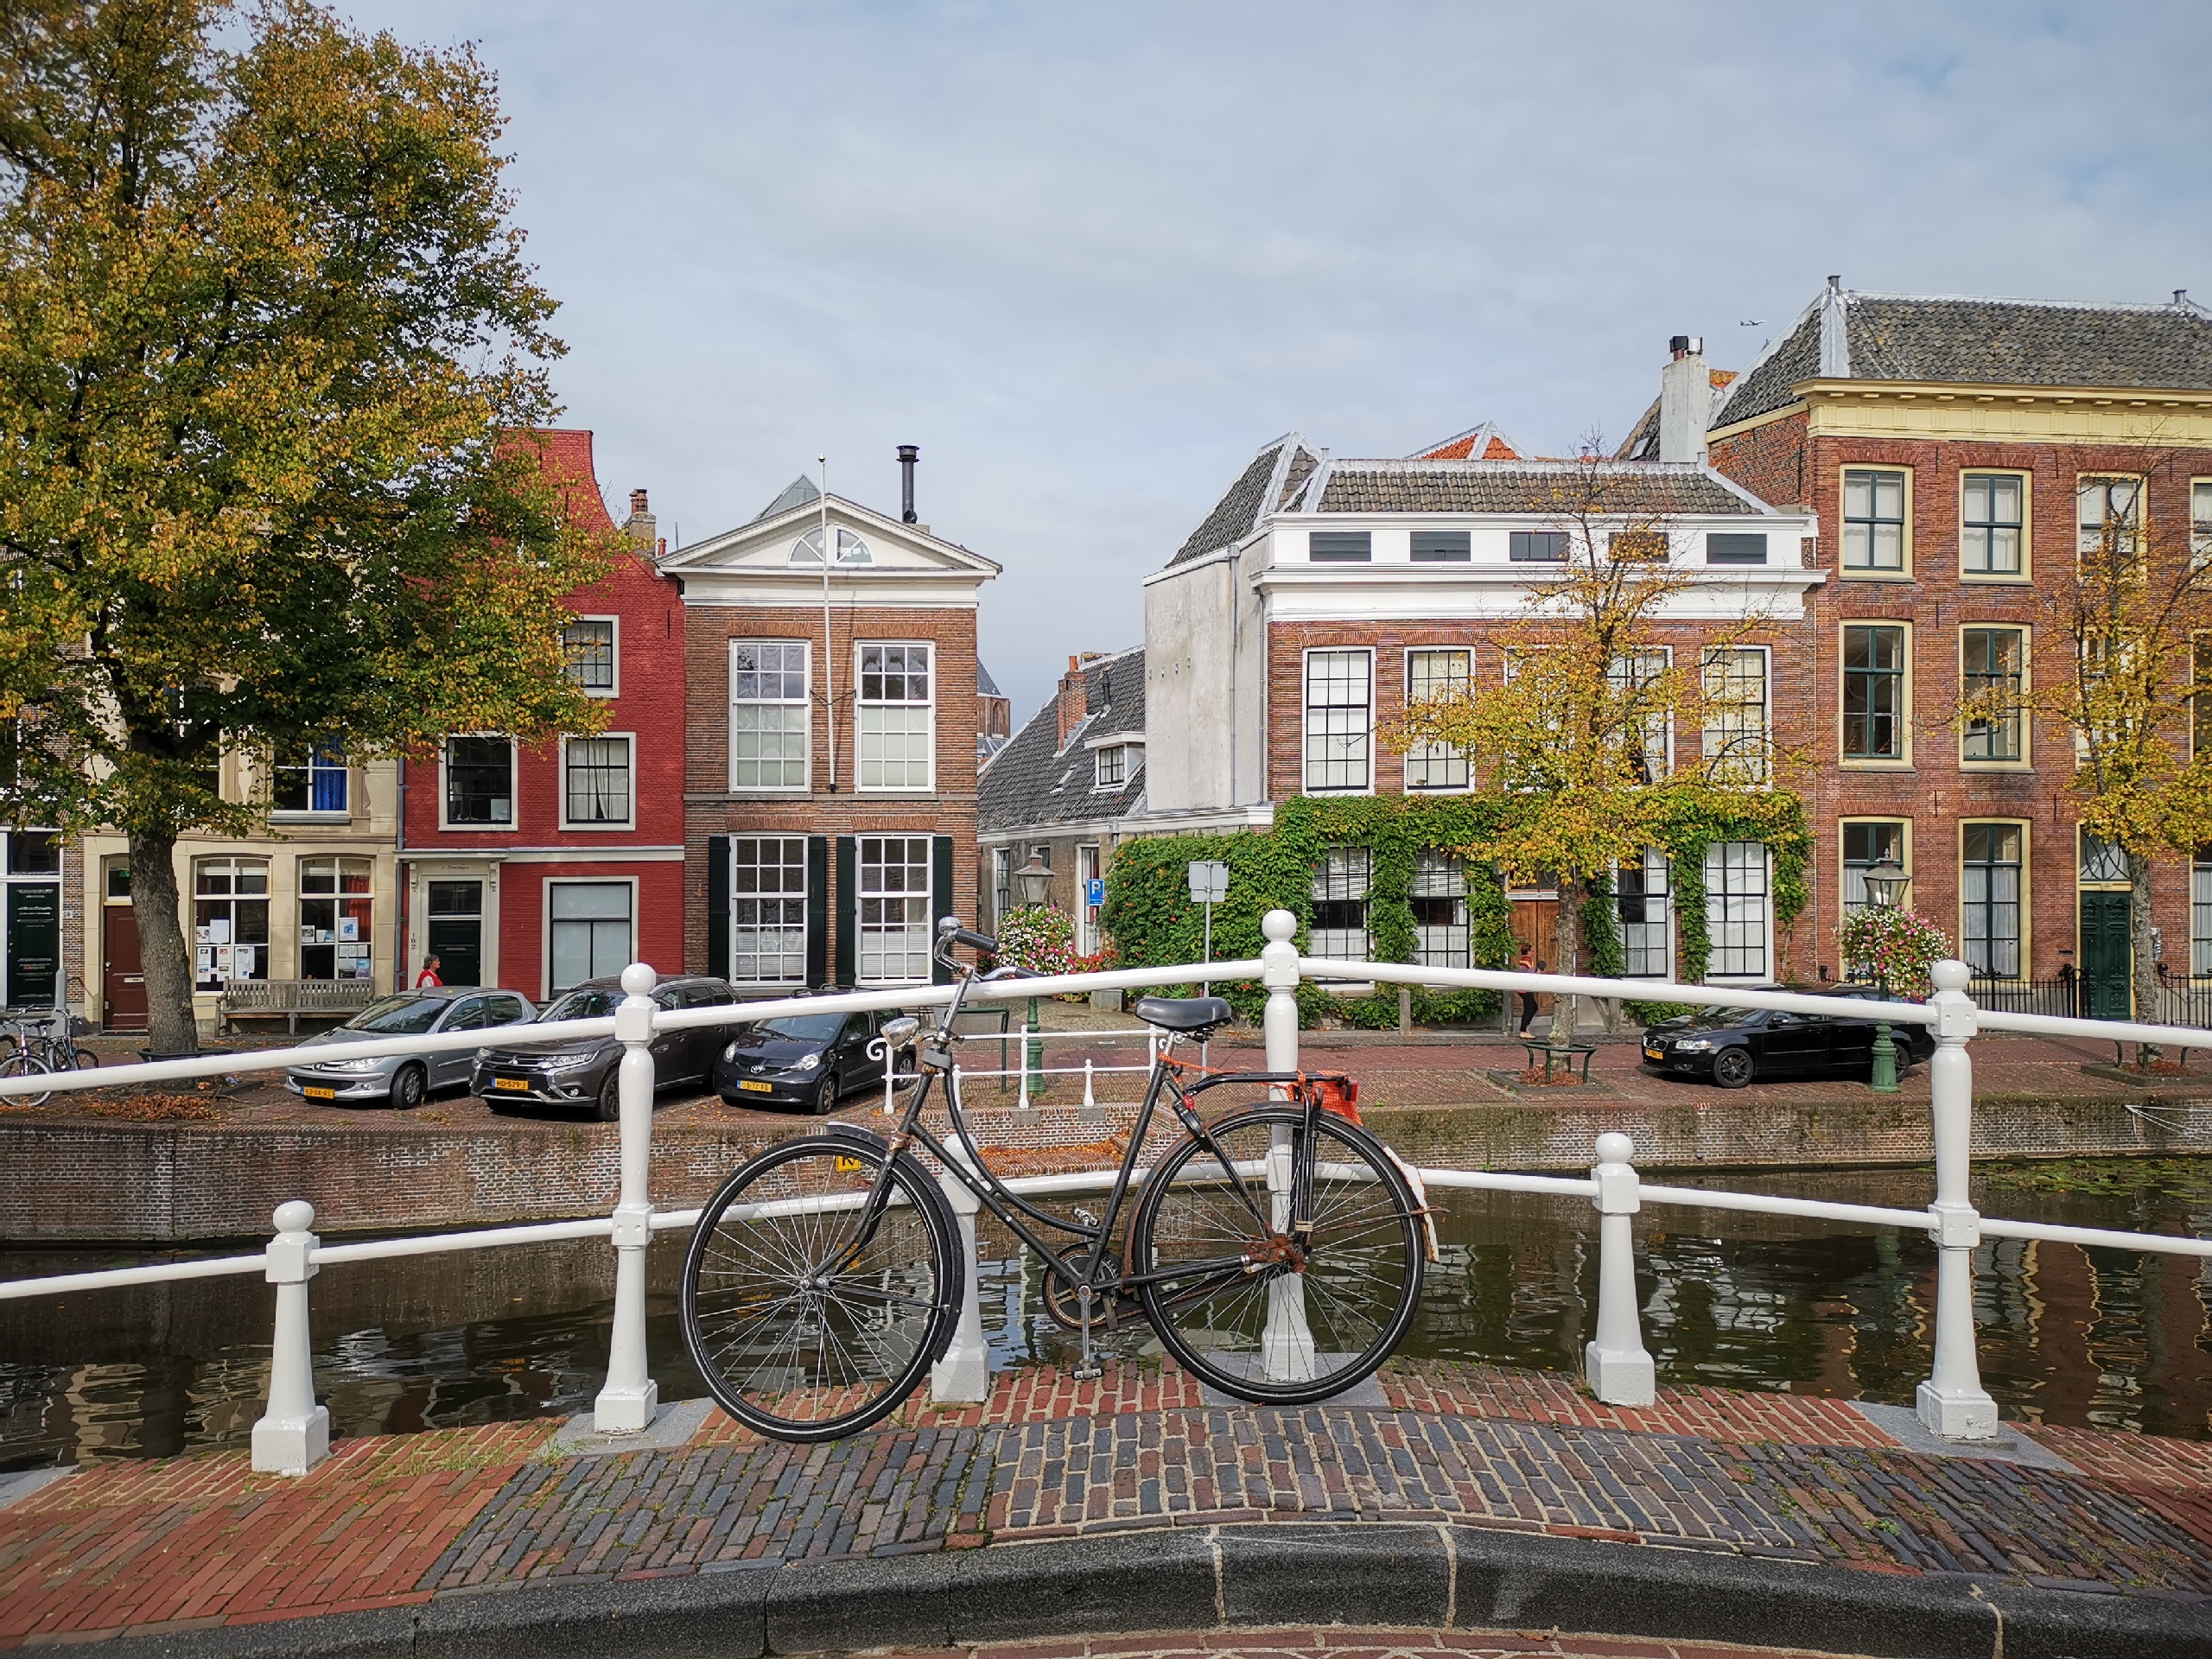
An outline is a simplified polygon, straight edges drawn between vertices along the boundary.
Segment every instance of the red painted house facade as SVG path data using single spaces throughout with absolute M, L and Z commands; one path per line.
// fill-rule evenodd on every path
M 633 491 L 623 532 L 632 550 L 612 575 L 569 595 L 575 620 L 566 631 L 572 673 L 588 693 L 607 702 L 604 732 L 526 747 L 498 732 L 448 735 L 435 760 L 403 761 L 400 872 L 405 945 L 404 983 L 413 983 L 426 955 L 437 955 L 444 983 L 498 985 L 544 1002 L 578 983 L 642 960 L 665 976 L 683 971 L 684 609 L 679 584 L 657 573 L 658 536 L 645 490 Z M 544 467 L 566 492 L 571 512 L 602 533 L 614 531 L 596 480 L 589 430 L 545 431 Z

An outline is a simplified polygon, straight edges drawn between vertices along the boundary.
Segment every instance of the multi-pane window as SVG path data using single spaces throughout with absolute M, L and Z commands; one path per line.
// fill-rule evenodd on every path
M 194 887 L 195 958 L 194 987 L 200 991 L 220 991 L 226 983 L 237 980 L 265 980 L 268 976 L 269 916 L 267 862 L 258 859 L 212 858 L 195 861 Z
M 2018 474 L 1967 473 L 1962 479 L 1961 543 L 1962 570 L 1967 575 L 2017 575 L 2023 571 L 2024 479 Z
M 1635 761 L 1638 777 L 1644 783 L 1658 782 L 1671 771 L 1671 715 L 1662 709 L 1645 714 L 1641 719 L 1642 740 Z M 1610 684 L 1624 697 L 1652 683 L 1666 673 L 1671 664 L 1670 647 L 1631 653 L 1615 659 L 1607 670 Z
M 1865 881 L 1866 873 L 1885 858 L 1905 868 L 1905 824 L 1902 822 L 1862 820 L 1842 824 L 1843 907 L 1846 916 L 1868 907 L 1872 902 Z
M 2025 633 L 2018 628 L 1970 628 L 1962 632 L 1962 696 L 1970 715 L 1963 734 L 1962 758 L 1970 761 L 2018 761 L 2024 753 L 2022 704 L 2025 652 Z
M 2191 515 L 2190 544 L 2193 566 L 2201 569 L 2212 565 L 2212 480 L 2200 480 L 2192 481 L 2190 491 Z
M 1706 854 L 1707 919 L 1711 944 L 1709 974 L 1732 976 L 1764 976 L 1768 971 L 1768 853 L 1763 842 L 1726 842 L 1709 844 Z
M 1509 536 L 1509 556 L 1511 562 L 1555 563 L 1565 561 L 1568 557 L 1569 535 L 1563 531 L 1511 531 Z
M 511 827 L 514 822 L 512 779 L 513 766 L 512 745 L 506 737 L 449 737 L 446 743 L 446 819 L 448 825 L 471 827 Z
M 348 809 L 348 771 L 343 753 L 334 747 L 319 745 L 302 750 L 280 753 L 272 763 L 271 809 L 278 812 L 344 813 Z
M 1724 781 L 1742 785 L 1765 783 L 1769 775 L 1769 696 L 1767 652 L 1758 646 L 1708 649 L 1703 653 L 1703 743 L 1707 769 Z
M 2191 711 L 2192 758 L 2212 754 L 2212 632 L 2198 632 L 2192 635 L 2191 650 L 2192 684 Z
M 299 976 L 305 980 L 368 980 L 372 976 L 372 861 L 365 857 L 302 858 L 299 868 Z
M 1902 471 L 1847 469 L 1843 474 L 1842 569 L 1847 571 L 1902 573 L 1904 568 L 1906 474 Z
M 994 918 L 1002 918 L 1012 906 L 1010 882 L 1013 862 L 1011 849 L 1001 848 L 994 850 L 992 859 L 994 906 L 993 913 Z
M 616 689 L 616 623 L 612 618 L 580 619 L 566 625 L 562 632 L 567 671 L 573 683 L 587 691 L 613 693 Z
M 2192 866 L 2192 931 L 2190 973 L 2192 976 L 2212 976 L 2212 846 L 2201 846 L 2196 849 Z
M 735 983 L 751 984 L 804 982 L 806 960 L 806 849 L 804 836 L 732 838 L 730 978 Z
M 1906 724 L 1904 718 L 1906 664 L 1906 632 L 1902 626 L 1852 626 L 1844 628 L 1842 673 L 1843 753 L 1846 759 L 1895 760 L 1905 758 Z
M 2017 979 L 2021 972 L 2022 831 L 2018 824 L 1969 823 L 1961 827 L 1961 901 L 1964 959 L 1976 976 Z
M 810 751 L 808 645 L 802 641 L 732 641 L 730 665 L 729 787 L 737 791 L 804 790 L 808 786 Z
M 1372 657 L 1365 649 L 1309 651 L 1306 658 L 1304 779 L 1307 792 L 1358 791 L 1369 788 L 1372 704 Z
M 931 646 L 921 644 L 863 645 L 860 649 L 860 705 L 858 712 L 859 785 L 862 790 L 925 791 L 931 787 L 934 735 Z
M 563 880 L 549 883 L 551 995 L 558 995 L 588 980 L 619 976 L 632 959 L 633 887 L 628 882 L 584 882 Z
M 2082 559 L 2107 556 L 2119 559 L 2133 559 L 2137 550 L 2140 526 L 2140 483 L 2130 478 L 2083 475 L 2077 481 L 2077 550 Z
M 1471 652 L 1459 649 L 1408 651 L 1406 661 L 1406 696 L 1408 705 L 1444 697 L 1465 698 L 1471 685 Z M 1410 747 L 1404 756 L 1404 787 L 1408 791 L 1465 789 L 1470 780 L 1466 753 L 1452 746 L 1431 743 Z
M 1094 783 L 1096 787 L 1118 787 L 1126 783 L 1128 776 L 1128 749 L 1126 746 L 1114 745 L 1096 751 Z
M 1625 977 L 1672 978 L 1669 942 L 1669 866 L 1665 850 L 1659 848 L 1646 848 L 1640 862 L 1620 865 L 1616 874 L 1616 890 Z
M 1415 930 L 1414 962 L 1424 965 L 1452 968 L 1471 967 L 1465 866 L 1459 858 L 1433 851 L 1420 854 L 1409 891 L 1409 902 Z
M 632 740 L 626 735 L 568 739 L 563 745 L 564 821 L 569 826 L 586 828 L 626 826 L 632 820 Z
M 870 564 L 873 556 L 865 541 L 852 531 L 840 527 L 834 531 L 838 564 Z M 795 544 L 791 556 L 791 563 L 819 565 L 822 562 L 822 531 L 817 528 L 810 531 Z
M 1331 847 L 1316 870 L 1312 888 L 1313 908 L 1311 934 L 1315 956 L 1342 960 L 1365 960 L 1370 955 L 1367 923 L 1371 857 L 1370 849 L 1361 846 Z
M 859 841 L 858 977 L 861 983 L 912 983 L 930 978 L 931 919 L 930 837 L 862 837 Z

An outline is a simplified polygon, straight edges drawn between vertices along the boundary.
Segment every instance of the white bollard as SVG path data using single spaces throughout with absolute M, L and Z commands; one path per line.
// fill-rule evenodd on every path
M 1266 1063 L 1269 1071 L 1294 1072 L 1299 1070 L 1299 1024 L 1296 994 L 1300 976 L 1294 939 L 1297 925 L 1294 913 L 1278 909 L 1265 913 L 1262 929 L 1268 942 L 1262 950 L 1262 982 L 1268 993 L 1263 1017 Z M 1274 1382 L 1311 1380 L 1316 1374 L 1315 1346 L 1306 1314 L 1301 1276 L 1286 1274 L 1270 1280 L 1268 1325 L 1261 1346 L 1264 1377 Z M 1281 1231 L 1290 1221 L 1288 1182 L 1291 1147 L 1288 1128 L 1279 1127 L 1273 1132 L 1268 1166 L 1273 1225 Z M 1279 1085 L 1272 1092 L 1280 1099 L 1286 1093 Z
M 931 1386 L 931 1399 L 940 1404 L 981 1403 L 990 1398 L 989 1356 L 981 1319 L 976 1220 L 980 1203 L 970 1191 L 950 1173 L 939 1177 L 940 1188 L 956 1214 L 963 1265 L 963 1287 L 957 1327 L 944 1353 L 932 1366 Z M 970 1164 L 964 1148 L 955 1139 L 947 1150 L 965 1166 Z
M 1599 1285 L 1595 1336 L 1585 1347 L 1586 1380 L 1592 1393 L 1603 1402 L 1628 1406 L 1649 1406 L 1656 1399 L 1655 1363 L 1642 1343 L 1635 1273 L 1632 1217 L 1640 1209 L 1639 1177 L 1632 1166 L 1633 1143 L 1629 1135 L 1612 1131 L 1598 1136 L 1592 1176 L 1598 1189 L 1592 1201 L 1600 1216 Z
M 1096 1103 L 1094 1089 L 1094 1064 L 1092 1057 L 1086 1054 L 1084 1061 L 1084 1088 L 1082 1106 L 1086 1109 L 1094 1109 Z
M 1930 973 L 1936 988 L 1929 1000 L 1939 1016 L 1932 1028 L 1938 1045 L 1929 1064 L 1936 1177 L 1936 1199 L 1929 1206 L 1931 1238 L 1939 1247 L 1935 1339 L 1930 1376 L 1917 1386 L 1915 1408 L 1923 1426 L 1945 1440 L 1991 1440 L 1998 1434 L 1997 1405 L 1980 1382 L 1974 1322 L 1974 1254 L 1980 1241 L 1979 1216 L 1969 1198 L 1973 1092 L 1972 1061 L 1967 1046 L 1978 1029 L 1977 1010 L 1966 991 L 1972 972 L 1962 961 L 1947 960 L 1934 964 Z
M 308 1282 L 319 1270 L 310 1257 L 319 1241 L 310 1229 L 315 1216 L 311 1204 L 295 1199 L 278 1206 L 272 1218 L 277 1231 L 266 1250 L 265 1280 L 276 1287 L 270 1390 L 265 1412 L 251 1430 L 251 1468 L 256 1471 L 303 1476 L 329 1456 L 330 1414 L 314 1397 Z
M 649 1176 L 655 1068 L 651 1049 L 656 1007 L 650 996 L 658 977 L 648 965 L 632 963 L 620 976 L 625 996 L 615 1010 L 616 1038 L 625 1046 L 618 1072 L 620 1109 L 620 1184 L 611 1240 L 618 1256 L 607 1378 L 595 1402 L 594 1429 L 600 1433 L 639 1433 L 651 1426 L 658 1409 L 658 1388 L 649 1374 L 645 1335 L 646 1252 L 652 1242 Z

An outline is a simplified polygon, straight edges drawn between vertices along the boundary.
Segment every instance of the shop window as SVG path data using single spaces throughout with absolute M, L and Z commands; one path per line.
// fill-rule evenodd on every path
M 1370 953 L 1367 921 L 1371 855 L 1369 848 L 1347 846 L 1330 849 L 1315 874 L 1312 888 L 1313 905 L 1311 936 L 1315 956 L 1341 960 L 1366 960 Z
M 513 755 L 511 740 L 501 736 L 448 737 L 446 743 L 446 816 L 448 825 L 467 828 L 505 828 L 513 826 Z
M 563 745 L 564 827 L 588 829 L 626 827 L 632 819 L 632 739 L 626 735 L 564 739 Z
M 1709 844 L 1706 857 L 1707 912 L 1711 948 L 1708 974 L 1732 977 L 1763 977 L 1769 972 L 1767 927 L 1768 853 L 1763 842 L 1731 842 Z
M 1963 475 L 1961 543 L 1962 571 L 1968 575 L 2018 575 L 2024 568 L 2025 480 L 2018 474 L 1968 473 Z
M 272 762 L 271 808 L 275 812 L 344 814 L 348 809 L 348 769 L 342 752 L 332 747 L 315 746 L 278 754 Z
M 803 836 L 732 838 L 731 980 L 740 984 L 804 983 L 806 966 L 806 842 Z
M 1853 626 L 1844 628 L 1842 704 L 1843 754 L 1847 760 L 1900 760 L 1905 758 L 1905 631 L 1902 626 Z
M 865 645 L 861 647 L 858 722 L 859 787 L 864 791 L 925 791 L 931 787 L 934 744 L 931 646 L 912 645 Z
M 1669 866 L 1665 850 L 1658 848 L 1646 848 L 1640 861 L 1620 865 L 1615 877 L 1624 976 L 1660 979 L 1673 977 L 1669 942 Z
M 2025 653 L 2025 632 L 2016 628 L 1970 628 L 1962 632 L 1962 696 L 1977 716 L 1967 722 L 1963 734 L 1961 757 L 1968 761 L 2018 762 L 2024 754 L 2022 702 Z
M 1976 976 L 2017 980 L 2021 974 L 2022 831 L 2018 824 L 1969 823 L 1962 826 L 1961 848 L 1963 957 Z
M 1906 474 L 1901 471 L 1847 469 L 1843 474 L 1842 569 L 1847 573 L 1902 574 L 1905 568 L 1905 512 Z
M 1461 969 L 1471 967 L 1465 867 L 1460 858 L 1435 852 L 1423 852 L 1419 855 L 1408 893 L 1415 931 L 1414 962 L 1422 965 Z
M 617 690 L 617 623 L 613 618 L 579 619 L 563 626 L 562 637 L 568 675 L 575 686 L 588 692 L 611 695 Z
M 1369 788 L 1372 707 L 1372 654 L 1365 650 L 1309 651 L 1306 658 L 1304 775 L 1307 792 L 1362 791 Z
M 267 979 L 269 939 L 268 864 L 259 859 L 213 858 L 196 861 L 194 867 L 194 985 L 200 991 L 219 991 L 231 981 Z
M 858 977 L 862 983 L 899 984 L 925 982 L 931 976 L 931 842 L 928 836 L 895 837 L 859 837 Z
M 1471 687 L 1471 652 L 1464 649 L 1410 650 L 1406 657 L 1406 699 L 1408 705 L 1444 698 L 1465 699 Z M 1408 747 L 1404 757 L 1404 788 L 1408 791 L 1465 790 L 1470 783 L 1469 762 L 1464 751 L 1446 744 L 1421 744 Z
M 733 641 L 730 647 L 729 787 L 734 791 L 803 791 L 808 786 L 810 754 L 808 645 L 799 641 Z
M 299 976 L 304 980 L 366 980 L 372 976 L 372 861 L 364 858 L 304 858 L 300 864 Z

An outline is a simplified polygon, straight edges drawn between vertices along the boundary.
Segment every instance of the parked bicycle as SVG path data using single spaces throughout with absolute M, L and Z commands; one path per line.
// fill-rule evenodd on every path
M 10 1012 L 0 1014 L 0 1078 L 21 1077 L 97 1067 L 100 1061 L 93 1052 L 75 1044 L 67 1011 L 58 1009 L 48 1012 Z M 33 1095 L 10 1096 L 10 1103 L 41 1104 L 50 1097 L 51 1090 Z
M 967 1189 L 1045 1263 L 1047 1311 L 1081 1337 L 1077 1377 L 1098 1376 L 1094 1328 L 1140 1312 L 1182 1367 L 1217 1389 L 1257 1403 L 1305 1403 L 1332 1397 L 1375 1372 L 1402 1337 L 1418 1306 L 1428 1252 L 1426 1207 L 1402 1164 L 1357 1122 L 1355 1087 L 1347 1077 L 1292 1072 L 1209 1072 L 1173 1054 L 1177 1043 L 1198 1043 L 1232 1018 L 1222 998 L 1142 998 L 1135 1012 L 1165 1035 L 1102 1216 L 1057 1217 L 1020 1198 L 988 1168 L 964 1120 L 950 1039 L 963 1004 L 976 982 L 1028 975 L 1005 967 L 986 975 L 954 959 L 955 948 L 995 954 L 995 941 L 945 920 L 935 952 L 957 979 L 932 1037 L 917 1046 L 917 1077 L 890 1136 L 845 1122 L 768 1149 L 732 1175 L 705 1205 L 690 1242 L 681 1282 L 682 1323 L 690 1355 L 714 1395 L 737 1421 L 775 1439 L 816 1441 L 857 1431 L 896 1408 L 951 1342 L 962 1303 L 965 1263 L 955 1216 L 922 1154 Z M 1147 1170 L 1138 1160 L 1163 1100 L 1184 1131 Z M 1213 1090 L 1263 1089 L 1267 1097 L 1203 1117 L 1194 1103 Z M 924 1108 L 941 1079 L 955 1151 L 923 1124 Z M 893 1052 L 921 1030 L 910 1016 L 887 1025 L 882 1036 Z

